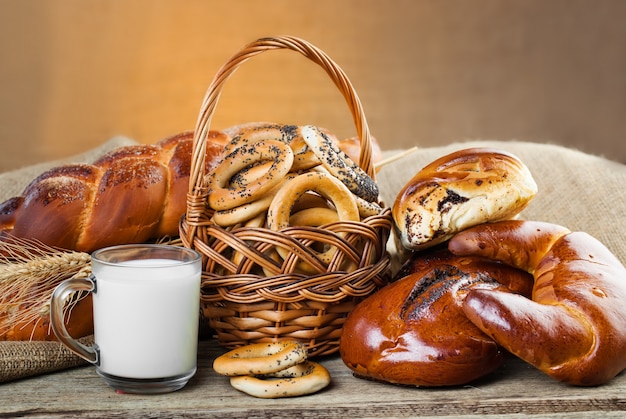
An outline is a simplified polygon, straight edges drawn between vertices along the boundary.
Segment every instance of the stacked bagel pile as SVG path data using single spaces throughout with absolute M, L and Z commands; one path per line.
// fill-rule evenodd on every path
M 303 396 L 317 392 L 330 384 L 331 378 L 328 370 L 319 363 L 309 360 L 306 347 L 303 343 L 295 340 L 283 340 L 278 342 L 258 343 L 246 345 L 232 350 L 221 355 L 214 360 L 213 367 L 217 373 L 228 377 L 231 385 L 236 389 L 252 396 L 262 398 L 277 398 Z
M 379 193 L 377 184 L 341 147 L 342 143 L 327 131 L 311 125 L 299 126 L 268 123 L 259 123 L 231 129 L 233 138 L 225 145 L 221 160 L 205 177 L 208 193 L 207 204 L 213 212 L 211 220 L 214 224 L 226 229 L 258 227 L 278 231 L 294 226 L 301 227 L 317 227 L 338 222 L 359 222 L 367 217 L 380 214 Z M 347 270 L 355 263 L 338 255 L 336 246 L 312 242 L 309 247 L 314 249 L 317 258 L 296 261 L 291 271 L 305 274 L 319 271 L 321 267 L 336 266 Z M 292 253 L 291 249 L 281 246 L 277 246 L 269 252 L 275 266 L 263 266 L 263 275 L 270 276 L 286 269 L 282 266 Z M 241 252 L 232 252 L 231 260 L 236 266 L 242 262 Z M 346 232 L 337 232 L 340 237 L 345 236 Z

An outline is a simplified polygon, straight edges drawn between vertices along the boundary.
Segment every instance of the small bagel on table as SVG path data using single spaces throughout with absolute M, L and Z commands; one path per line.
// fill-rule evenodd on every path
M 301 396 L 314 393 L 326 387 L 332 381 L 328 370 L 319 363 L 308 360 L 306 347 L 301 342 L 294 340 L 284 340 L 275 342 L 248 344 L 232 350 L 216 358 L 213 365 L 214 370 L 219 374 L 230 377 L 230 383 L 235 389 L 255 397 L 264 398 L 276 398 Z
M 230 383 L 235 389 L 258 398 L 270 398 L 293 397 L 306 395 L 314 393 L 326 387 L 330 382 L 331 378 L 328 370 L 318 363 L 311 361 L 305 361 L 305 363 L 289 368 L 289 371 L 285 371 L 272 374 L 268 377 L 261 378 L 254 376 L 235 376 L 230 378 Z M 278 377 L 278 379 L 272 379 L 272 377 Z
M 216 358 L 213 364 L 214 370 L 219 374 L 228 376 L 268 374 L 277 372 L 294 366 L 305 361 L 307 357 L 306 349 L 303 344 L 297 341 L 278 341 L 280 342 L 259 343 L 243 346 L 232 350 Z

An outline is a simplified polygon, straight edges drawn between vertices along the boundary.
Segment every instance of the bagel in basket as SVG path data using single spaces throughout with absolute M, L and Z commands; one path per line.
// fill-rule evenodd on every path
M 261 122 L 241 125 L 224 130 L 233 138 L 225 145 L 223 156 L 205 177 L 208 191 L 207 204 L 213 211 L 211 221 L 222 228 L 234 229 L 240 227 L 262 227 L 276 232 L 292 227 L 319 227 L 340 222 L 359 222 L 368 216 L 377 215 L 383 210 L 379 203 L 379 193 L 377 183 L 355 163 L 342 148 L 343 143 L 327 130 L 311 125 L 301 126 Z M 298 274 L 309 274 L 323 270 L 336 260 L 337 246 L 320 238 L 318 242 L 311 241 L 307 246 L 313 255 L 291 264 L 293 248 L 277 246 L 276 251 L 271 254 L 271 263 L 281 263 L 280 270 L 284 271 L 286 265 L 293 266 Z M 230 256 L 233 262 L 239 264 L 243 260 L 241 252 L 235 252 Z M 353 261 L 337 262 L 345 270 L 353 269 L 355 265 Z M 355 153 L 355 143 L 349 138 L 348 149 Z M 262 274 L 272 276 L 271 269 L 265 267 Z M 347 233 L 337 232 L 336 236 L 342 240 Z
M 224 129 L 223 132 L 233 139 L 240 136 L 249 137 L 253 137 L 257 135 L 262 135 L 266 139 L 284 139 L 287 143 L 292 141 L 288 138 L 293 138 L 296 134 L 297 125 L 288 124 L 281 124 L 273 122 L 251 122 L 232 126 Z M 357 137 L 351 137 L 339 140 L 330 130 L 319 127 L 325 135 L 338 145 L 341 150 L 354 162 L 358 162 L 361 150 L 361 140 Z M 381 147 L 376 137 L 370 136 L 370 140 L 372 152 L 372 160 L 374 164 L 383 160 L 383 155 Z M 268 131 L 272 133 L 268 137 L 267 133 Z

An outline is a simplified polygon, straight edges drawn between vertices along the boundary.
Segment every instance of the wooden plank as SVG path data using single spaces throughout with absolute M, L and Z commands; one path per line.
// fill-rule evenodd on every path
M 337 355 L 320 358 L 320 362 L 329 369 L 333 380 L 331 386 L 316 394 L 304 397 L 269 400 L 252 398 L 231 388 L 227 378 L 217 375 L 211 368 L 213 359 L 224 351 L 212 341 L 201 341 L 199 348 L 199 368 L 197 374 L 185 388 L 175 393 L 152 396 L 117 394 L 102 381 L 92 366 L 11 382 L 0 386 L 0 417 L 28 416 L 33 417 L 77 416 L 88 417 L 205 417 L 235 418 L 246 417 L 264 418 L 327 417 L 391 418 L 395 417 L 436 416 L 440 417 L 497 415 L 511 417 L 530 415 L 549 417 L 597 417 L 600 411 L 602 417 L 621 417 L 626 409 L 626 377 L 623 373 L 607 385 L 594 388 L 574 387 L 556 382 L 516 358 L 508 357 L 504 366 L 489 377 L 467 386 L 452 388 L 409 388 L 355 378 Z

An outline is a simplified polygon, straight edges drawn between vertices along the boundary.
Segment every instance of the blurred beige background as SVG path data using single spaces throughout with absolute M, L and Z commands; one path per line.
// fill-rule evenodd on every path
M 620 0 L 267 0 L 263 1 L 243 0 L 0 0 L 0 171 L 80 153 L 121 134 L 147 144 L 194 126 L 202 99 L 217 69 L 245 44 L 261 36 L 287 34 L 303 37 L 324 50 L 345 70 L 361 97 L 372 132 L 385 149 L 443 144 L 466 139 L 520 140 L 561 144 L 626 163 L 626 1 Z M 354 135 L 351 118 L 343 99 L 322 70 L 296 53 L 285 51 L 267 52 L 243 65 L 227 85 L 213 120 L 214 129 L 256 120 L 321 124 L 341 136 Z

